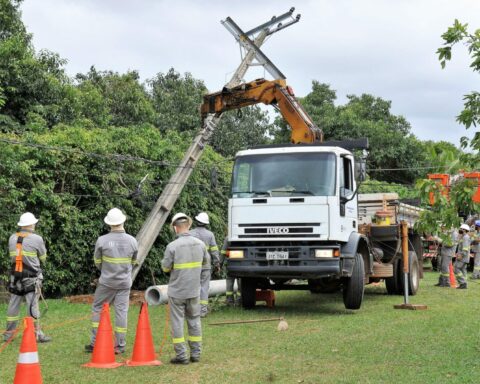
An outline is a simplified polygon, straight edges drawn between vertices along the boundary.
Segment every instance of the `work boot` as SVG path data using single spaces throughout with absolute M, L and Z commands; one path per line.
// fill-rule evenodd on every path
M 241 295 L 237 295 L 235 299 L 235 305 L 237 306 L 241 306 L 242 304 L 242 299 Z
M 13 332 L 12 334 L 8 333 L 4 333 L 3 336 L 3 342 L 8 342 L 13 336 Z
M 85 352 L 89 353 L 93 353 L 94 346 L 90 344 L 87 345 L 86 344 L 84 348 Z
M 467 284 L 465 283 L 461 284 L 460 283 L 459 287 L 456 288 L 458 289 L 467 289 Z
M 192 356 L 190 358 L 190 362 L 195 363 L 199 362 L 200 361 L 200 357 L 196 357 Z
M 37 342 L 40 343 L 44 343 L 51 342 L 52 340 L 52 338 L 43 334 L 38 334 L 37 337 Z
M 228 295 L 227 297 L 226 295 L 226 305 L 229 306 L 233 306 L 234 304 L 234 297 L 232 295 Z
M 185 359 L 186 360 L 182 359 L 177 358 L 179 357 L 175 357 L 171 359 L 170 362 L 172 364 L 186 365 L 189 364 L 189 361 Z
M 119 355 L 125 353 L 125 349 L 124 347 L 120 347 L 118 346 L 114 348 L 114 351 L 115 355 Z

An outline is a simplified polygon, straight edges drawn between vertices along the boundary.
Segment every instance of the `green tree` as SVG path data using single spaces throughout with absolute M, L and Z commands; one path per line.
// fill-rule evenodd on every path
M 84 101 L 91 101 L 86 103 L 85 107 L 90 107 L 91 102 L 98 107 L 93 110 L 103 109 L 101 122 L 117 126 L 126 126 L 145 123 L 153 123 L 155 114 L 153 106 L 149 96 L 146 91 L 144 85 L 140 83 L 138 72 L 132 71 L 122 74 L 110 71 L 99 72 L 92 66 L 90 70 L 86 75 L 78 74 L 75 79 L 79 82 L 79 89 L 87 94 L 80 98 Z M 87 108 L 82 108 L 84 115 L 89 117 L 89 112 Z M 99 92 L 103 100 L 98 99 L 96 93 L 93 89 Z
M 270 142 L 268 135 L 272 126 L 269 121 L 269 117 L 267 112 L 263 111 L 256 105 L 251 107 L 243 108 L 240 113 L 236 111 L 225 112 L 222 116 L 222 120 L 212 137 L 211 142 L 212 147 L 219 153 L 227 157 L 233 157 L 238 150 L 249 148 L 256 145 L 266 144 Z
M 203 81 L 195 79 L 190 73 L 186 73 L 182 76 L 172 68 L 165 74 L 159 73 L 153 78 L 147 81 L 151 89 L 151 93 L 156 114 L 155 121 L 155 125 L 160 128 L 163 133 L 169 130 L 174 130 L 180 132 L 194 133 L 200 128 L 201 124 L 199 109 L 203 96 L 207 91 Z
M 470 66 L 474 72 L 480 72 L 480 28 L 472 33 L 468 31 L 468 24 L 463 24 L 455 19 L 453 26 L 449 27 L 446 32 L 441 36 L 444 41 L 443 46 L 437 49 L 438 58 L 441 64 L 444 69 L 447 61 L 451 60 L 453 46 L 461 42 L 465 44 L 472 60 Z M 480 120 L 480 92 L 476 91 L 472 92 L 464 96 L 464 108 L 457 117 L 457 121 L 462 124 L 468 129 L 472 126 L 476 127 Z M 473 149 L 480 150 L 480 133 L 476 132 L 471 143 Z M 462 144 L 464 147 L 468 145 L 468 140 L 462 137 Z

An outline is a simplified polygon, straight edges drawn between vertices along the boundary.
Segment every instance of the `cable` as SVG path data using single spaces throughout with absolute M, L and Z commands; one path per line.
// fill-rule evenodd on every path
M 188 165 L 184 166 L 164 161 L 154 160 L 136 156 L 117 154 L 103 154 L 79 150 L 74 148 L 70 148 L 57 146 L 52 146 L 35 143 L 30 143 L 23 141 L 1 138 L 0 141 L 1 142 L 13 145 L 17 145 L 52 151 L 66 152 L 96 158 L 110 159 L 117 161 L 137 161 L 165 167 L 184 168 L 188 168 L 193 169 L 197 167 L 199 168 L 206 167 L 201 165 L 197 165 L 194 167 Z

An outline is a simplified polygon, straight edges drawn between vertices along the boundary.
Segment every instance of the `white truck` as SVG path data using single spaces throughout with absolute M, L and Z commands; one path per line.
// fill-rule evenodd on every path
M 410 262 L 409 287 L 410 294 L 416 294 L 421 274 L 421 239 L 413 230 L 413 224 L 421 209 L 399 203 L 397 194 L 379 194 L 357 195 L 358 177 L 362 172 L 362 166 L 355 166 L 355 159 L 349 147 L 349 142 L 331 144 L 327 143 L 275 146 L 244 150 L 237 153 L 233 171 L 232 192 L 228 207 L 228 275 L 242 279 L 242 299 L 244 308 L 252 308 L 255 304 L 256 289 L 308 289 L 315 293 L 343 290 L 344 305 L 348 309 L 357 309 L 361 306 L 365 284 L 385 279 L 388 293 L 403 294 L 403 271 L 401 263 L 400 219 L 409 222 Z M 371 223 L 376 212 L 387 209 L 390 223 Z M 298 284 L 299 280 L 307 280 L 305 284 Z
M 241 278 L 242 302 L 245 308 L 255 307 L 256 289 L 308 289 L 314 292 L 330 292 L 342 289 L 345 307 L 349 309 L 357 309 L 361 306 L 365 284 L 385 279 L 388 293 L 403 294 L 404 278 L 399 262 L 401 252 L 400 219 L 409 222 L 410 261 L 409 288 L 411 295 L 416 293 L 421 272 L 418 255 L 422 255 L 420 238 L 413 230 L 413 224 L 419 212 L 417 208 L 398 203 L 398 196 L 394 194 L 357 196 L 358 184 L 365 176 L 365 161 L 354 159 L 353 149 L 364 150 L 368 148 L 367 140 L 323 142 L 323 134 L 297 100 L 284 79 L 272 80 L 258 79 L 251 82 L 204 96 L 201 112 L 203 118 L 212 115 L 219 116 L 224 112 L 259 103 L 276 106 L 291 128 L 290 144 L 261 147 L 237 152 L 233 171 L 232 191 L 228 209 L 228 228 L 227 271 L 230 276 Z M 384 216 L 380 223 L 370 222 L 379 209 Z M 307 284 L 291 284 L 292 280 L 306 280 Z

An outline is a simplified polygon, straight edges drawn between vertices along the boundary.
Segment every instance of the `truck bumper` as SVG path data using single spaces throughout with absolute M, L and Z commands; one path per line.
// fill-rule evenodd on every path
M 270 278 L 307 279 L 311 279 L 334 276 L 335 277 L 342 277 L 341 259 L 333 259 L 327 260 L 303 262 L 307 265 L 277 265 L 275 261 L 263 262 L 230 260 L 227 267 L 228 275 L 234 277 Z M 270 263 L 267 265 L 258 265 L 261 264 Z

